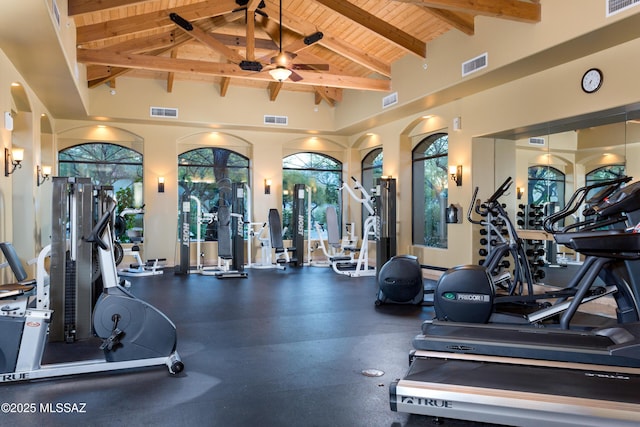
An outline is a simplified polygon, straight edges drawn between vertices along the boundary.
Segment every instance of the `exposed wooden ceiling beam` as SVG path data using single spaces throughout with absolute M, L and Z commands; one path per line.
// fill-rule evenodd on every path
M 110 0 L 106 1 L 96 0 L 68 0 L 68 16 L 75 16 L 83 14 L 98 12 L 120 7 L 133 5 L 152 1 L 154 0 Z
M 324 28 L 318 28 L 307 23 L 298 16 L 284 9 L 283 12 L 283 26 L 288 29 L 298 34 L 307 35 L 319 31 L 323 31 L 323 38 L 316 43 L 336 53 L 337 54 L 385 77 L 391 77 L 391 69 L 390 65 L 383 62 L 370 55 L 364 53 L 355 47 L 345 42 L 339 37 L 333 36 L 329 30 Z M 264 10 L 271 16 L 278 13 L 278 9 L 272 9 L 267 2 L 267 6 Z
M 119 19 L 83 26 L 77 28 L 77 43 L 80 45 L 91 42 L 108 39 L 114 37 L 123 36 L 154 29 L 173 26 L 174 24 L 169 17 L 169 13 L 177 13 L 185 19 L 191 21 L 227 14 L 233 11 L 237 6 L 234 0 L 209 0 L 169 10 L 166 10 L 138 15 L 132 17 Z
M 317 2 L 339 13 L 349 19 L 365 27 L 409 52 L 414 54 L 422 58 L 426 58 L 426 43 L 416 38 L 402 30 L 390 24 L 347 1 L 339 0 L 314 0 Z
M 198 27 L 198 24 L 191 24 L 190 29 L 177 24 L 176 27 L 183 31 L 188 35 L 199 41 L 209 48 L 221 54 L 229 60 L 233 62 L 238 63 L 244 60 L 242 56 L 234 50 L 229 48 L 206 31 Z
M 279 93 L 283 86 L 283 82 L 279 82 L 273 81 L 268 84 L 268 88 L 269 96 L 270 101 L 274 101 L 276 100 Z
M 167 82 L 167 92 L 170 93 L 172 92 L 174 80 L 175 80 L 175 74 L 174 72 L 170 72 L 168 73 Z M 177 58 L 177 53 L 178 49 L 176 48 L 172 50 L 171 49 L 171 53 L 170 57 L 174 59 Z
M 342 99 L 342 90 L 338 89 L 326 87 L 314 87 L 315 103 L 317 106 L 323 100 L 332 107 L 335 106 L 335 102 L 340 102 Z
M 474 16 L 466 13 L 456 12 L 448 11 L 450 10 L 431 8 L 425 8 L 425 10 L 452 26 L 454 28 L 468 35 L 473 35 L 475 31 L 475 27 Z
M 121 54 L 83 49 L 77 49 L 77 62 L 88 64 L 109 65 L 118 67 L 182 73 L 189 73 L 230 77 L 234 77 L 266 81 L 273 81 L 267 72 L 259 72 L 244 71 L 234 64 L 225 64 L 183 59 L 174 59 L 163 57 L 135 54 Z M 304 79 L 296 83 L 307 85 L 326 86 L 377 91 L 390 91 L 390 80 L 345 76 L 303 71 L 296 71 Z
M 255 12 L 260 3 L 261 0 L 249 0 L 249 2 L 246 7 L 247 7 L 246 16 L 246 56 L 247 60 L 251 61 L 255 60 Z
M 221 97 L 225 97 L 227 93 L 230 83 L 231 79 L 227 77 L 222 77 L 220 83 L 220 95 Z
M 517 21 L 533 23 L 540 22 L 541 18 L 541 5 L 537 2 L 532 2 L 517 0 L 392 0 L 398 2 L 415 4 L 427 7 L 450 10 L 450 11 L 508 19 Z M 315 0 L 318 1 L 326 1 L 324 0 Z
M 110 46 L 103 50 L 115 53 L 146 53 L 159 55 L 177 48 L 182 45 L 192 40 L 192 37 L 184 32 L 177 30 L 173 30 L 165 33 L 142 37 L 126 41 Z M 100 66 L 92 65 L 87 68 L 88 88 L 96 87 L 114 78 L 122 75 L 128 73 L 131 69 L 119 67 L 107 67 L 107 69 L 99 69 Z M 226 24 L 231 20 L 239 19 L 243 14 L 237 11 L 235 14 L 204 20 L 198 25 L 201 30 L 211 31 Z

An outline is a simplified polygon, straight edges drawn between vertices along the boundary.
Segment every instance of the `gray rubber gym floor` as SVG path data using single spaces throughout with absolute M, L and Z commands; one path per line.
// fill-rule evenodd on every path
M 349 278 L 323 268 L 303 267 L 284 270 L 248 270 L 250 278 L 220 280 L 210 276 L 197 275 L 177 276 L 169 269 L 162 276 L 132 278 L 131 292 L 159 308 L 173 320 L 178 330 L 178 349 L 185 364 L 185 372 L 173 378 L 164 367 L 105 374 L 94 374 L 26 383 L 0 385 L 0 403 L 13 403 L 25 413 L 0 413 L 0 425 L 23 426 L 275 426 L 402 427 L 435 425 L 432 418 L 393 412 L 389 409 L 388 386 L 394 379 L 402 377 L 408 365 L 408 354 L 413 336 L 419 333 L 422 320 L 432 317 L 432 308 L 392 305 L 375 308 L 374 303 L 376 290 L 375 277 Z M 45 353 L 45 361 L 58 362 L 100 355 L 93 339 L 72 344 L 50 343 Z M 41 408 L 50 403 L 62 409 L 60 413 L 43 413 Z M 385 372 L 381 377 L 364 376 L 362 370 L 375 369 Z M 441 425 L 477 425 L 451 420 L 439 420 Z

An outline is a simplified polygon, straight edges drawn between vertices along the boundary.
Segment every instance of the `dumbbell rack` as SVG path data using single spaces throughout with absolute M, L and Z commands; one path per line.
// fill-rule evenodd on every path
M 479 229 L 480 237 L 480 243 L 481 247 L 478 252 L 481 257 L 486 257 L 493 249 L 496 245 L 504 243 L 508 237 L 508 232 L 504 219 L 498 216 L 494 216 L 491 212 L 487 212 L 483 217 L 483 222 L 486 227 Z M 489 272 L 494 277 L 499 276 L 503 273 L 504 269 L 507 269 L 511 266 L 509 260 L 505 259 L 498 266 L 495 271 Z M 479 261 L 479 265 L 483 265 L 487 258 L 481 258 Z
M 539 280 L 545 278 L 545 272 L 542 268 L 545 264 L 545 241 L 536 239 L 526 239 L 524 243 L 525 252 L 531 269 L 533 280 Z M 527 229 L 532 230 L 543 230 L 542 226 L 544 213 L 542 205 L 529 204 L 531 205 L 519 204 L 517 215 L 517 224 L 519 228 L 525 228 L 525 224 L 528 225 Z

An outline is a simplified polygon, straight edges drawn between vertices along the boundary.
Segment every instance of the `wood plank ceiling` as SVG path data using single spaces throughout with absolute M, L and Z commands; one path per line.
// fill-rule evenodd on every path
M 104 84 L 116 86 L 118 76 L 128 76 L 166 80 L 167 91 L 171 93 L 175 81 L 192 80 L 218 85 L 222 97 L 232 86 L 239 85 L 265 89 L 271 100 L 275 100 L 281 90 L 313 91 L 316 104 L 324 101 L 331 105 L 340 102 L 344 88 L 388 92 L 391 87 L 391 64 L 406 55 L 427 58 L 427 43 L 449 31 L 460 31 L 471 37 L 474 33 L 474 18 L 479 15 L 530 23 L 540 22 L 542 8 L 537 0 L 283 0 L 281 10 L 279 0 L 68 0 L 69 15 L 74 18 L 77 29 L 77 61 L 87 64 L 88 84 L 91 88 Z M 291 77 L 277 82 L 268 71 L 279 66 L 292 70 Z M 273 61 L 281 47 L 285 54 L 282 63 Z

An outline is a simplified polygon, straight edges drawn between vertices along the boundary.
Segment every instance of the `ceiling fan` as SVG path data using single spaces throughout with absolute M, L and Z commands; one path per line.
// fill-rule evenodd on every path
M 278 54 L 271 58 L 269 66 L 274 67 L 269 70 L 269 74 L 277 81 L 282 82 L 290 78 L 294 82 L 302 80 L 302 77 L 293 70 L 322 70 L 326 71 L 329 68 L 327 64 L 303 64 L 293 63 L 293 60 L 297 57 L 297 53 L 283 51 L 282 45 L 283 41 L 282 8 L 282 0 L 279 1 L 279 44 Z M 257 71 L 262 71 L 262 64 L 258 61 L 244 61 L 238 65 L 244 70 Z M 308 36 L 303 39 L 305 45 L 310 45 L 322 39 L 324 34 L 319 31 Z
M 279 33 L 278 54 L 270 59 L 270 63 L 265 66 L 269 68 L 269 74 L 277 81 L 282 82 L 290 78 L 294 82 L 302 80 L 302 77 L 293 70 L 308 70 L 325 71 L 329 69 L 328 64 L 306 64 L 292 63 L 297 55 L 296 53 L 283 51 L 282 42 L 283 35 L 282 14 L 282 0 L 279 1 Z M 244 71 L 262 72 L 265 67 L 260 60 L 249 60 L 245 59 L 237 62 L 233 61 Z M 186 31 L 191 32 L 197 30 L 192 23 L 175 13 L 171 13 L 170 18 L 174 23 Z M 310 45 L 322 39 L 324 34 L 319 31 L 305 37 L 303 41 L 305 45 Z M 240 7 L 234 11 L 246 10 L 246 5 L 249 1 L 241 0 L 235 0 Z M 256 8 L 256 13 L 269 17 L 263 12 Z M 263 1 L 258 7 L 264 7 Z

